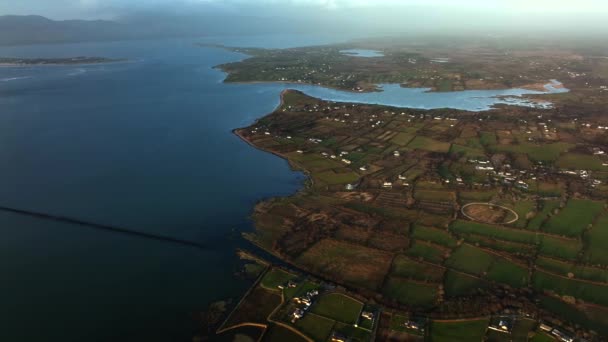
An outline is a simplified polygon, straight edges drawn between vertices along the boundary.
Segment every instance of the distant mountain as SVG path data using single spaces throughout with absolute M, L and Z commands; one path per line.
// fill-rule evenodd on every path
M 9 15 L 0 17 L 0 45 L 15 45 L 45 43 L 55 43 L 124 40 L 171 37 L 181 37 L 211 35 L 250 34 L 274 32 L 279 28 L 283 30 L 293 28 L 293 23 L 285 20 L 269 20 L 265 18 L 253 17 L 225 17 L 209 15 L 205 16 L 196 15 L 179 17 L 158 15 L 154 16 L 146 15 L 123 18 L 119 21 L 95 20 L 96 21 L 76 20 L 55 21 L 41 16 L 22 16 Z
M 77 20 L 55 21 L 39 16 L 0 16 L 0 45 L 10 45 L 44 43 L 53 43 L 91 41 L 113 40 L 129 38 L 129 29 L 123 24 L 111 21 L 91 21 Z
M 164 13 L 139 13 L 135 15 L 121 17 L 117 21 L 99 20 L 90 21 L 84 20 L 74 20 L 56 21 L 40 16 L 20 16 L 12 15 L 0 16 L 0 45 L 20 45 L 25 44 L 125 40 L 155 38 L 233 35 L 250 35 L 270 33 L 298 33 L 327 32 L 326 28 L 319 25 L 311 25 L 309 21 L 280 17 L 239 16 L 215 13 L 195 13 L 183 15 L 175 15 Z

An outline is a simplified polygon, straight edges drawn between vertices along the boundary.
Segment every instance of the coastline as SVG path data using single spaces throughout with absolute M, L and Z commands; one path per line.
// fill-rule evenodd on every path
M 14 68 L 35 67 L 53 67 L 58 66 L 56 67 L 67 66 L 89 66 L 111 64 L 134 62 L 129 59 L 117 59 L 115 60 L 111 60 L 95 62 L 71 63 L 30 63 L 32 64 L 24 63 L 0 63 L 0 68 Z
M 247 127 L 243 127 L 241 128 L 236 128 L 232 130 L 232 133 L 238 137 L 250 146 L 258 150 L 268 153 L 272 154 L 283 159 L 288 162 L 292 171 L 296 172 L 300 172 L 304 173 L 310 183 L 304 185 L 296 194 L 300 193 L 312 186 L 313 182 L 310 171 L 304 168 L 304 167 L 290 159 L 285 155 L 281 153 L 269 150 L 258 146 L 245 137 L 242 133 Z M 261 119 L 267 116 L 276 111 L 284 105 L 284 96 L 289 90 L 288 88 L 280 93 L 280 102 L 278 106 L 271 112 L 266 114 L 260 118 L 256 119 L 252 125 L 256 123 Z M 266 199 L 262 199 L 260 202 L 266 201 Z

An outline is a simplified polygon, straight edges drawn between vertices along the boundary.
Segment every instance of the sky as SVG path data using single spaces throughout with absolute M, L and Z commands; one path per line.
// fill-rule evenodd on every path
M 302 26 L 336 28 L 341 25 L 383 32 L 410 30 L 474 30 L 478 31 L 525 30 L 576 30 L 584 32 L 608 33 L 608 0 L 51 0 L 17 0 L 13 1 L 0 1 L 0 15 L 11 14 L 36 14 L 59 20 L 68 19 L 99 19 L 122 20 L 136 16 L 205 16 L 209 17 L 221 15 L 240 17 L 280 18 L 283 22 L 295 21 Z
M 447 9 L 477 11 L 498 11 L 514 14 L 545 14 L 549 13 L 596 14 L 608 14 L 608 0 L 578 0 L 574 1 L 550 0 L 52 0 L 19 0 L 17 1 L 0 1 L 0 15 L 9 14 L 34 14 L 46 16 L 55 19 L 111 19 L 135 11 L 161 9 L 178 11 L 195 7 L 236 12 L 255 9 L 261 13 L 265 11 L 316 10 L 326 12 L 345 10 L 358 9 L 392 11 L 401 11 L 406 10 L 410 7 L 434 9 Z

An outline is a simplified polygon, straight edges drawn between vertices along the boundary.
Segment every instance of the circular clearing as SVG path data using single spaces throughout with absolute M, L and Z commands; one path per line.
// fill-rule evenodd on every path
M 497 224 L 510 224 L 516 222 L 519 218 L 518 214 L 510 208 L 490 203 L 468 203 L 461 208 L 462 215 L 471 220 L 484 223 Z

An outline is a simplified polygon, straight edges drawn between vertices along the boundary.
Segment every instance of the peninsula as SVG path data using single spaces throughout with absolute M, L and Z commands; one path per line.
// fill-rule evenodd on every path
M 114 59 L 99 57 L 84 57 L 61 58 L 8 58 L 0 57 L 0 66 L 29 66 L 52 65 L 72 65 L 95 64 L 119 62 L 125 61 L 125 59 Z
M 375 336 L 383 340 L 465 340 L 471 336 L 492 341 L 553 338 L 564 341 L 580 338 L 600 340 L 608 334 L 608 209 L 608 121 L 605 112 L 608 62 L 571 51 L 517 50 L 507 53 L 487 52 L 471 59 L 427 51 L 416 54 L 385 47 L 365 46 L 383 52 L 384 57 L 360 57 L 340 54 L 341 50 L 362 46 L 335 46 L 282 50 L 234 49 L 255 57 L 219 67 L 228 72 L 227 82 L 294 81 L 360 91 L 374 90 L 376 84 L 391 82 L 428 87 L 435 92 L 519 86 L 536 87 L 547 79 L 561 78 L 571 92 L 532 97 L 555 104 L 553 108 L 533 108 L 502 105 L 490 111 L 476 112 L 451 109 L 420 110 L 377 105 L 324 101 L 294 90 L 283 91 L 278 109 L 235 134 L 254 146 L 287 159 L 294 169 L 306 171 L 310 179 L 304 190 L 292 197 L 271 199 L 257 205 L 253 215 L 256 231 L 244 235 L 248 240 L 294 266 L 290 268 L 270 268 L 223 325 L 221 334 L 252 319 L 270 330 L 261 334 L 290 334 L 309 341 L 343 340 L 368 341 Z M 482 58 L 497 61 L 472 66 Z M 442 56 L 434 62 L 427 56 Z

